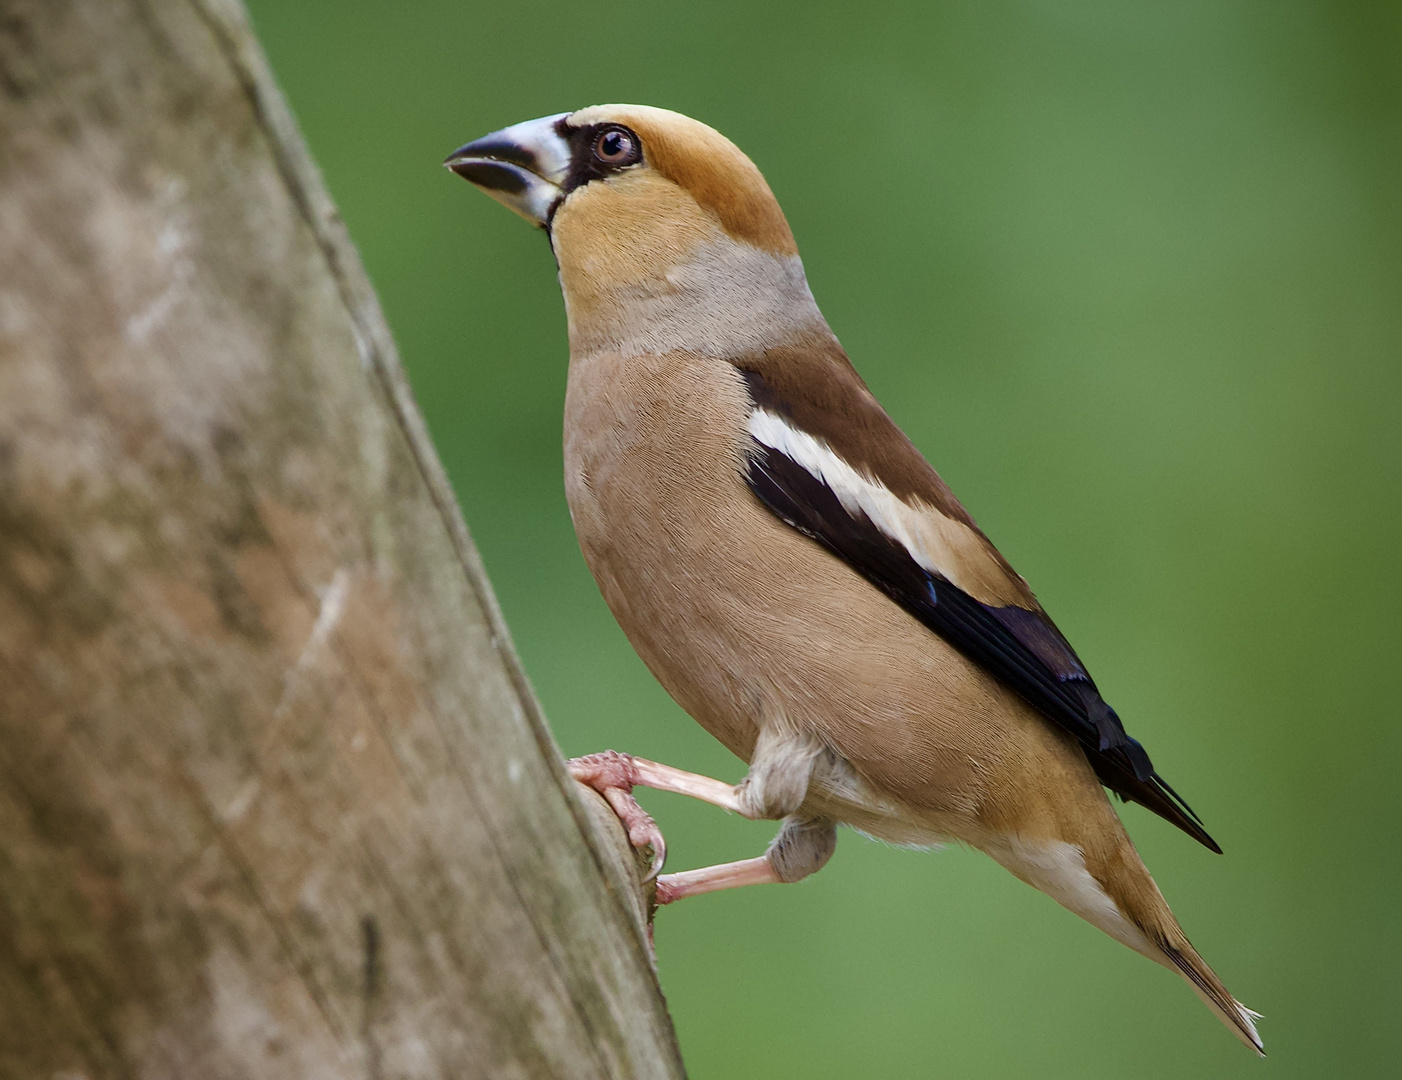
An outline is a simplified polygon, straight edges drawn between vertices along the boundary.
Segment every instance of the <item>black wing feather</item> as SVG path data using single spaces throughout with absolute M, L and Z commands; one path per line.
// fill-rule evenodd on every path
M 1156 772 L 1144 748 L 1126 733 L 1113 709 L 1105 702 L 1069 644 L 1046 616 L 1022 608 L 987 606 L 915 562 L 904 546 L 886 536 L 866 516 L 850 514 L 827 485 L 781 452 L 756 442 L 747 477 L 751 490 L 777 517 L 831 551 L 950 643 L 1078 739 L 1102 783 L 1123 798 L 1138 802 L 1172 823 L 1216 853 L 1222 851 L 1202 827 L 1195 813 Z

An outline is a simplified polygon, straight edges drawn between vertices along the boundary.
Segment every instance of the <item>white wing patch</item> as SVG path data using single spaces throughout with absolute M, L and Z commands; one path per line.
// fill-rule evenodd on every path
M 1006 605 L 1018 599 L 1003 571 L 979 537 L 963 523 L 949 519 L 933 507 L 917 502 L 913 506 L 893 494 L 884 484 L 857 471 L 822 440 L 794 426 L 774 412 L 756 408 L 749 417 L 748 428 L 753 439 L 795 462 L 832 491 L 848 514 L 855 518 L 865 516 L 883 535 L 900 544 L 922 569 L 941 576 L 983 604 Z

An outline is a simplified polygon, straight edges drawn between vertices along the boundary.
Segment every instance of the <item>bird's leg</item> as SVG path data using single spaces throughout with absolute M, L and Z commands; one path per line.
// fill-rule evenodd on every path
M 654 857 L 648 880 L 660 873 L 666 857 L 665 840 L 655 822 L 631 795 L 636 785 L 690 796 L 738 813 L 744 812 L 734 787 L 717 780 L 616 751 L 605 751 L 569 760 L 566 766 L 572 777 L 602 794 L 612 807 L 627 831 L 631 845 L 638 848 L 652 846 Z
M 743 812 L 734 787 L 721 781 L 631 755 L 609 750 L 569 760 L 566 765 L 572 777 L 603 793 L 606 789 L 619 788 L 630 790 L 636 785 L 690 796 L 737 813 Z
M 764 856 L 661 876 L 657 881 L 656 903 L 660 906 L 691 896 L 750 885 L 795 882 L 821 869 L 832 855 L 836 841 L 836 827 L 830 821 L 789 816 Z
M 743 860 L 659 876 L 655 899 L 658 907 L 686 897 L 750 885 L 776 883 L 781 881 L 767 855 Z
M 746 779 L 736 786 L 628 754 L 606 751 L 570 760 L 566 765 L 572 777 L 602 793 L 618 815 L 634 847 L 652 846 L 654 857 L 648 878 L 657 877 L 666 859 L 665 841 L 657 824 L 633 798 L 632 790 L 636 785 L 690 796 L 752 819 L 785 819 L 785 826 L 762 857 L 659 877 L 656 903 L 665 904 L 687 896 L 753 884 L 795 881 L 817 870 L 828 860 L 835 845 L 835 828 L 832 823 L 796 817 L 815 767 L 828 756 L 818 739 L 771 725 L 761 729 Z

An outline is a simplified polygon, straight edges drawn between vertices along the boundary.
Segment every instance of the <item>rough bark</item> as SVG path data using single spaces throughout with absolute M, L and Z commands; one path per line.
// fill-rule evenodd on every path
M 373 293 L 234 0 L 0 0 L 0 1076 L 18 1078 L 679 1077 L 674 1037 L 643 944 L 636 876 L 609 815 L 595 836 L 515 657 L 478 559 L 410 395 Z

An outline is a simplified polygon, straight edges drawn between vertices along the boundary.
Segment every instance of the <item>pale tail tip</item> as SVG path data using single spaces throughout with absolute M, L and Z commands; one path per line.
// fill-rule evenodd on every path
M 1256 1028 L 1255 1021 L 1262 1019 L 1262 1015 L 1239 1002 L 1232 999 L 1239 1017 L 1241 1033 L 1247 1037 L 1242 1041 L 1248 1041 L 1259 1057 L 1263 1058 L 1267 1056 L 1261 1039 Z

